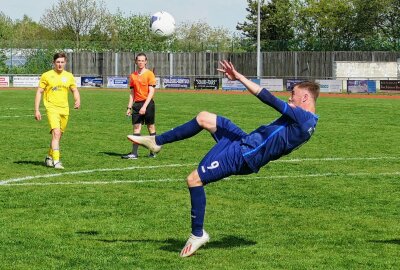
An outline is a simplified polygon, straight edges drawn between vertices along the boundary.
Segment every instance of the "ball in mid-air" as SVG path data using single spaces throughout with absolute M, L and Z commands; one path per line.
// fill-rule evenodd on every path
M 172 15 L 167 12 L 163 11 L 162 11 L 154 13 L 151 17 L 150 22 L 150 28 L 152 32 L 160 36 L 169 36 L 173 34 L 175 30 L 175 21 Z

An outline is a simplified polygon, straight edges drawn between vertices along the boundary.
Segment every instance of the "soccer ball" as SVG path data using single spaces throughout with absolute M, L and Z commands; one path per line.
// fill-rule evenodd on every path
M 150 28 L 152 32 L 160 36 L 169 36 L 173 34 L 175 30 L 175 21 L 172 15 L 164 11 L 159 11 L 161 12 L 157 12 L 151 16 L 150 24 Z

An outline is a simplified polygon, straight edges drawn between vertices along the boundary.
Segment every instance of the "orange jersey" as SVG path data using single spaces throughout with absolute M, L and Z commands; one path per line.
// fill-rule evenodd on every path
M 151 86 L 155 87 L 156 83 L 156 79 L 154 74 L 151 70 L 146 70 L 145 72 L 139 75 L 138 71 L 133 72 L 130 76 L 130 88 L 133 89 L 134 99 L 135 102 L 145 101 L 147 99 L 149 92 L 149 86 Z

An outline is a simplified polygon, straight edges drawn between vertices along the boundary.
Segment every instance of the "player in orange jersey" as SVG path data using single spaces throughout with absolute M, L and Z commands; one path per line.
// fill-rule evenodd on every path
M 146 68 L 147 60 L 147 56 L 143 53 L 139 53 L 135 59 L 135 63 L 138 69 L 130 75 L 130 90 L 131 88 L 126 114 L 128 116 L 132 116 L 133 134 L 140 137 L 140 135 L 142 124 L 146 124 L 150 136 L 156 136 L 155 121 L 155 104 L 153 98 L 155 91 L 156 79 L 154 73 L 150 70 Z M 131 153 L 121 156 L 125 159 L 138 159 L 138 145 L 133 144 Z M 154 153 L 150 152 L 149 157 L 155 157 Z

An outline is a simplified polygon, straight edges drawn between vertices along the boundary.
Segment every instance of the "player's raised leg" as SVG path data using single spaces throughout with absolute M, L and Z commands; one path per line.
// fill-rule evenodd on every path
M 216 132 L 216 127 L 217 117 L 215 114 L 203 111 L 199 113 L 196 117 L 189 121 L 184 124 L 177 127 L 160 135 L 154 136 L 141 136 L 127 135 L 128 139 L 134 143 L 139 144 L 144 146 L 154 153 L 158 153 L 161 149 L 162 145 L 186 139 L 198 134 L 201 130 L 205 129 L 212 133 Z

